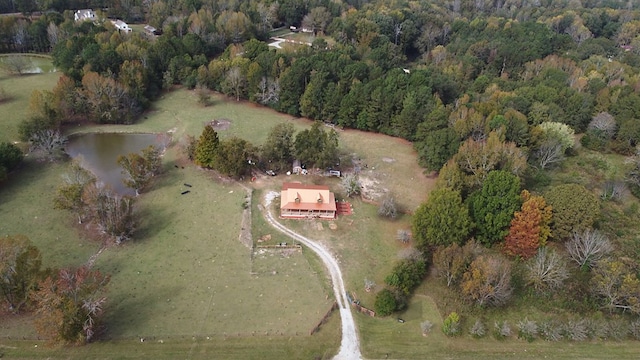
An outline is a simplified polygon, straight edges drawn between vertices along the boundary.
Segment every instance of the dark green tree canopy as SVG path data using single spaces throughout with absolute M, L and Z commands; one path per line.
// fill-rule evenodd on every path
M 508 233 L 508 228 L 515 212 L 521 207 L 520 186 L 520 179 L 516 176 L 509 172 L 500 170 L 490 172 L 481 189 L 471 195 L 469 199 L 470 213 L 475 225 L 475 234 L 477 239 L 482 243 L 489 246 L 503 240 Z
M 431 192 L 426 203 L 422 204 L 416 211 L 413 218 L 413 235 L 417 246 L 420 250 L 425 251 L 430 247 L 443 245 L 446 246 L 454 243 L 461 244 L 467 239 L 471 226 L 471 222 L 466 205 L 462 203 L 462 199 L 459 191 L 448 188 L 442 188 Z
M 219 141 L 217 133 L 212 126 L 206 125 L 198 141 L 195 153 L 195 161 L 198 165 L 209 168 L 214 168 L 216 159 L 217 149 L 220 141 Z
M 563 184 L 552 187 L 546 192 L 544 196 L 548 204 L 552 206 L 552 237 L 558 241 L 563 241 L 569 238 L 573 232 L 583 230 L 591 227 L 600 215 L 600 203 L 597 197 L 583 186 L 578 184 Z
M 295 130 L 292 123 L 280 123 L 273 127 L 269 133 L 266 141 L 262 147 L 262 160 L 267 163 L 269 168 L 273 170 L 279 171 L 290 168 L 294 157 L 293 152 L 294 136 Z

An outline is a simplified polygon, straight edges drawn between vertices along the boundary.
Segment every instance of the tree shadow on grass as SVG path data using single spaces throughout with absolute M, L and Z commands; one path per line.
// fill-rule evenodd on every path
M 140 209 L 139 207 L 136 211 L 139 223 L 133 237 L 135 242 L 144 242 L 157 236 L 171 226 L 172 215 L 171 217 L 168 209 L 156 206 L 157 207 L 151 206 L 151 207 Z
M 105 330 L 99 339 L 104 340 L 109 340 L 126 338 L 134 336 L 139 337 L 142 339 L 148 338 L 152 341 L 154 334 L 154 329 L 157 328 L 153 320 L 158 320 L 161 324 L 167 320 L 162 320 L 166 314 L 163 314 L 163 310 L 170 309 L 170 299 L 182 290 L 179 286 L 172 286 L 161 288 L 152 288 L 140 287 L 132 280 L 127 286 L 131 287 L 128 293 L 122 293 L 117 296 L 108 298 L 105 310 L 105 316 L 104 320 Z M 145 329 L 134 332 L 130 329 Z

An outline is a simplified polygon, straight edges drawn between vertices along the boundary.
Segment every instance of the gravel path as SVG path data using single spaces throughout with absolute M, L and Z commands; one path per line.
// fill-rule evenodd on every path
M 334 359 L 339 360 L 359 360 L 363 358 L 360 351 L 360 346 L 355 324 L 346 294 L 342 274 L 338 263 L 329 251 L 321 244 L 307 237 L 301 235 L 287 228 L 278 222 L 273 216 L 270 210 L 270 204 L 279 194 L 276 192 L 269 192 L 265 197 L 265 209 L 264 213 L 267 220 L 273 227 L 288 236 L 302 243 L 317 254 L 330 272 L 335 296 L 339 306 L 342 328 L 342 335 L 341 344 L 339 352 Z

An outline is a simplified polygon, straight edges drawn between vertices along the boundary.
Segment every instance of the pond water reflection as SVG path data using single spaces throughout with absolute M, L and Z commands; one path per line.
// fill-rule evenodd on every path
M 99 181 L 103 183 L 119 194 L 124 195 L 135 195 L 135 191 L 127 187 L 123 183 L 123 176 L 121 167 L 117 163 L 117 158 L 121 155 L 126 155 L 134 152 L 139 153 L 143 149 L 151 145 L 154 145 L 162 148 L 166 143 L 167 135 L 163 134 L 143 134 L 121 133 L 90 133 L 72 136 L 67 143 L 66 150 L 67 154 L 73 158 L 78 160 L 83 167 L 93 173 Z

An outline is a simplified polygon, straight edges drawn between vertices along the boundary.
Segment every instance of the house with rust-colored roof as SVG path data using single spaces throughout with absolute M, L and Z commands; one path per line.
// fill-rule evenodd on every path
M 334 193 L 330 192 L 328 186 L 318 185 L 305 185 L 293 182 L 291 183 L 284 183 L 281 192 L 281 197 L 280 216 L 283 218 L 308 218 L 335 219 L 337 210 Z

